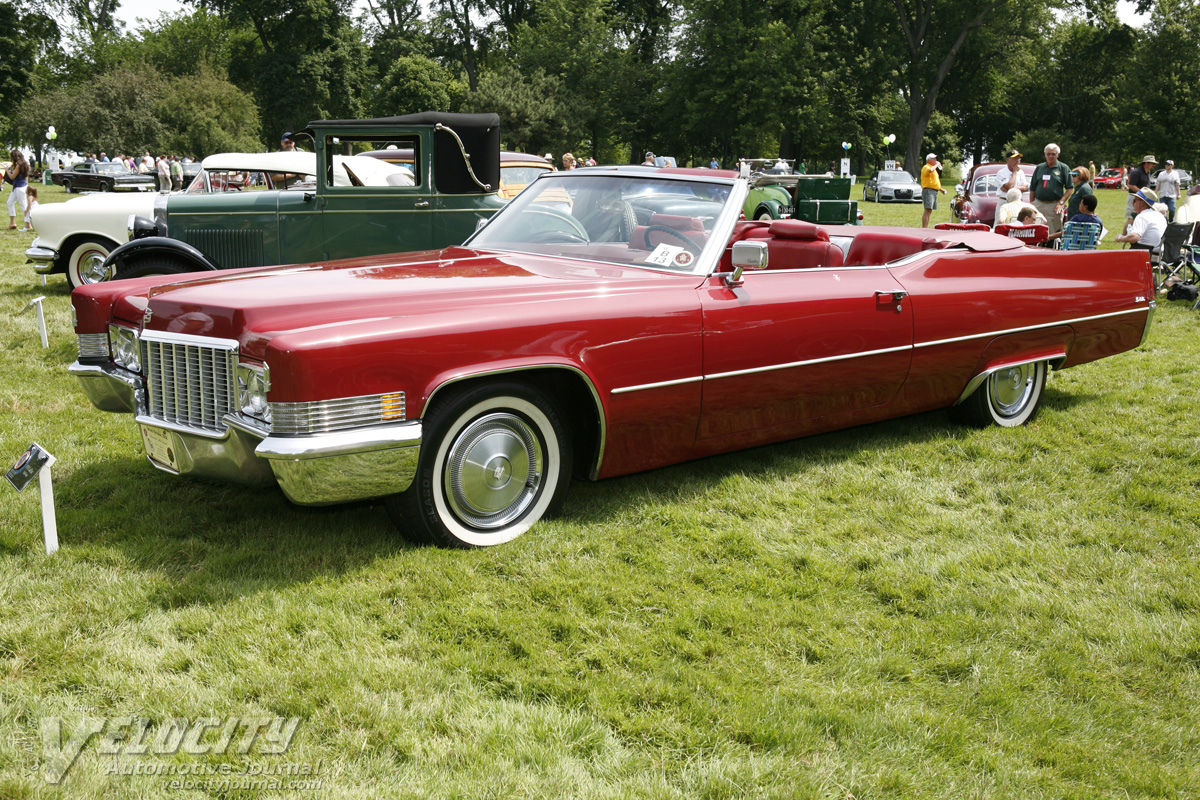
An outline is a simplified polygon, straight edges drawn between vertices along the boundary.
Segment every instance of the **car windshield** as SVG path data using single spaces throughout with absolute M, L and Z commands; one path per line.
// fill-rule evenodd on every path
M 118 163 L 97 163 L 94 165 L 96 173 L 107 175 L 127 175 L 132 173 L 124 166 Z
M 908 184 L 915 183 L 914 177 L 904 171 L 888 170 L 878 172 L 878 182 L 881 184 Z
M 542 176 L 535 181 L 468 242 L 471 247 L 597 260 L 615 263 L 691 273 L 729 199 L 733 184 L 729 181 L 654 177 L 653 173 L 636 174 L 588 173 L 576 171 Z

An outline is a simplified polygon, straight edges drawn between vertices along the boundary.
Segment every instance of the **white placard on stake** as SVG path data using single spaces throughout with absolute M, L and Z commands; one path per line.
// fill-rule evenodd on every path
M 45 545 L 47 555 L 57 552 L 58 542 L 56 516 L 50 467 L 56 462 L 55 457 L 33 442 L 5 474 L 6 479 L 20 493 L 37 475 L 39 483 Z

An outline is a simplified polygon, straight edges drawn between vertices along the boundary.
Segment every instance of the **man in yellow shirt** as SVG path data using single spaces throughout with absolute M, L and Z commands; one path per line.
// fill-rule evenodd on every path
M 925 164 L 922 168 L 920 181 L 922 188 L 922 197 L 924 208 L 922 227 L 928 227 L 931 214 L 937 207 L 937 193 L 945 194 L 945 190 L 941 186 L 936 153 L 928 153 Z

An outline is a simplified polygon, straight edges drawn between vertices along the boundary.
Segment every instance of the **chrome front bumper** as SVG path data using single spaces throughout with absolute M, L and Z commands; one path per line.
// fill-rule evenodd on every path
M 139 413 L 145 406 L 139 379 L 109 365 L 87 365 L 76 362 L 69 368 L 94 406 L 103 411 L 134 413 L 138 425 L 162 431 L 170 437 L 174 466 L 147 457 L 155 467 L 173 474 L 184 474 L 261 487 L 278 484 L 290 501 L 302 505 L 325 505 L 384 496 L 406 491 L 415 476 L 421 443 L 421 422 L 417 420 L 338 432 L 295 436 L 276 436 L 234 415 L 225 415 L 226 430 L 216 434 L 175 425 Z
M 35 245 L 26 250 L 27 263 L 33 264 L 35 272 L 42 274 L 47 274 L 52 271 L 58 258 L 58 252 L 52 249 Z

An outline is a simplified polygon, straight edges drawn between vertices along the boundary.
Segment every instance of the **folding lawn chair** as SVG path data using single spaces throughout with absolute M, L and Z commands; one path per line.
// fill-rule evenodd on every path
M 1066 222 L 1063 227 L 1062 235 L 1057 241 L 1057 246 L 1063 250 L 1096 250 L 1103 228 L 1099 223 Z
M 1185 281 L 1200 283 L 1200 269 L 1197 268 L 1196 261 L 1200 256 L 1200 247 L 1190 244 L 1196 223 L 1170 223 L 1167 227 L 1157 252 L 1157 263 L 1154 267 L 1162 278 L 1156 282 L 1156 290 L 1161 291 L 1170 283 Z

